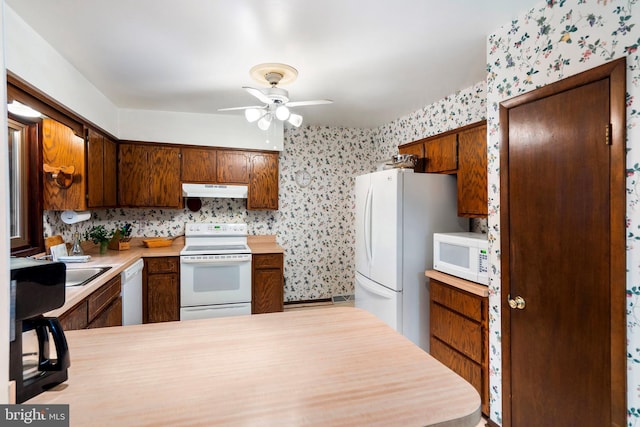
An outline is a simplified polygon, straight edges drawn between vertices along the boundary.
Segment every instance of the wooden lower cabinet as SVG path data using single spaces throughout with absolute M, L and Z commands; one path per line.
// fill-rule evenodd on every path
M 144 258 L 143 285 L 143 323 L 152 323 L 179 320 L 180 316 L 179 283 L 179 257 L 152 257 Z
M 488 344 L 488 298 L 475 295 L 431 278 L 430 283 L 430 354 L 473 385 L 481 396 L 483 414 L 488 415 L 489 409 Z
M 284 295 L 283 253 L 275 253 L 273 254 L 254 254 L 252 257 L 252 314 L 256 314 L 283 311 Z
M 121 291 L 121 280 L 119 274 L 75 306 L 70 310 L 61 315 L 59 319 L 64 330 L 72 330 L 116 326 L 122 326 L 122 303 L 120 295 Z

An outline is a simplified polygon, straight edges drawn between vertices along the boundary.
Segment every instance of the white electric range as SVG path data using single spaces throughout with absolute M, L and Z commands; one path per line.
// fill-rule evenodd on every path
M 186 223 L 185 228 L 185 246 L 180 253 L 180 277 L 181 299 L 180 320 L 186 320 L 251 314 L 251 252 L 247 242 L 247 224 L 201 223 Z

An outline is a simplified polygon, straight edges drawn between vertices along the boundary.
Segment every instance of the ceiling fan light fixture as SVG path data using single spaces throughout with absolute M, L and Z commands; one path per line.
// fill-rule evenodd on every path
M 278 119 L 282 121 L 286 120 L 290 117 L 290 112 L 288 108 L 284 105 L 281 105 L 276 108 L 275 114 L 277 118 Z
M 271 124 L 272 118 L 272 117 L 271 113 L 267 113 L 261 118 L 260 119 L 257 124 L 260 129 L 264 131 L 268 130 Z
M 303 118 L 301 115 L 295 114 L 291 114 L 288 119 L 288 122 L 293 125 L 293 126 L 298 127 L 302 124 Z
M 256 108 L 247 108 L 245 111 L 245 116 L 246 120 L 250 123 L 252 123 L 256 121 L 262 117 L 265 113 L 264 110 L 263 110 Z

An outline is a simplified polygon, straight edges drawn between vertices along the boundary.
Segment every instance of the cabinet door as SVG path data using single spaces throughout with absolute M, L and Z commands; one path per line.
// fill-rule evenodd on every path
M 263 209 L 278 210 L 278 205 L 279 183 L 278 154 L 274 153 L 262 153 L 258 154 L 252 154 L 250 162 L 251 168 L 247 205 L 247 209 Z
M 57 184 L 51 173 L 47 173 L 43 185 L 43 209 L 48 210 L 82 210 L 86 209 L 85 143 L 84 139 L 75 135 L 72 129 L 54 120 L 48 119 L 42 119 L 42 125 L 43 163 L 55 168 L 73 166 L 75 170 L 72 183 L 67 189 Z
M 118 199 L 121 206 L 143 207 L 150 205 L 150 194 L 149 190 L 150 186 L 147 162 L 147 151 L 144 146 L 124 143 L 118 145 Z
M 72 309 L 62 314 L 59 318 L 59 320 L 64 331 L 84 329 L 87 327 L 88 321 L 88 308 L 86 300 L 84 300 L 79 304 Z
M 155 145 L 129 144 L 119 144 L 118 175 L 118 198 L 121 206 L 144 207 L 181 207 L 180 161 L 180 149 L 172 147 L 163 147 Z
M 487 162 L 486 125 L 485 125 L 458 133 L 459 153 L 459 159 L 457 180 L 458 192 L 458 215 L 465 217 L 485 217 L 488 215 L 487 194 Z
M 224 184 L 248 184 L 249 178 L 249 162 L 247 153 L 240 151 L 217 150 L 217 183 Z
M 424 172 L 425 162 L 424 143 L 420 142 L 421 143 L 414 143 L 398 147 L 399 154 L 412 154 L 417 156 L 417 161 L 416 166 L 414 170 L 417 172 Z
M 252 281 L 252 314 L 275 312 L 283 311 L 283 288 L 284 284 L 283 275 L 283 254 L 258 254 L 253 256 L 252 261 L 253 270 Z
M 148 158 L 149 162 L 150 186 L 150 206 L 155 207 L 180 207 L 182 199 L 181 193 L 180 170 L 180 152 L 179 148 L 154 146 L 150 148 Z
M 97 328 L 117 326 L 122 326 L 122 301 L 121 297 L 119 297 L 115 300 L 106 308 L 90 322 L 87 328 Z
M 87 203 L 88 207 L 102 207 L 104 204 L 104 140 L 103 136 L 89 128 L 86 147 L 87 147 Z
M 117 146 L 115 142 L 90 129 L 89 128 L 87 140 L 87 207 L 111 207 L 116 206 L 117 202 L 116 169 L 116 154 Z
M 425 143 L 425 155 L 426 161 L 425 168 L 425 172 L 436 173 L 448 173 L 455 172 L 458 166 L 457 137 L 455 133 L 428 140 Z
M 216 155 L 217 151 L 213 149 L 182 148 L 181 171 L 181 177 L 183 182 L 212 183 L 216 183 L 217 178 L 216 167 Z
M 103 207 L 115 207 L 117 203 L 117 142 L 105 137 L 103 141 L 104 145 L 103 176 Z
M 146 305 L 147 309 L 146 323 L 152 323 L 179 320 L 179 300 L 178 275 L 174 273 L 166 274 L 153 274 L 147 275 Z

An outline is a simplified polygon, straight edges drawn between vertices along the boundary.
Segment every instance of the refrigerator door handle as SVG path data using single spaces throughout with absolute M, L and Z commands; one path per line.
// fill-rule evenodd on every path
M 367 258 L 369 265 L 372 261 L 372 244 L 371 240 L 372 214 L 372 206 L 373 190 L 371 186 L 369 186 L 366 199 L 365 206 L 365 218 L 364 223 L 365 231 L 364 229 L 365 250 Z
M 360 280 L 356 278 L 357 281 L 360 286 L 372 294 L 373 294 L 386 299 L 392 299 L 397 293 L 382 286 L 375 286 L 371 284 L 366 280 Z

